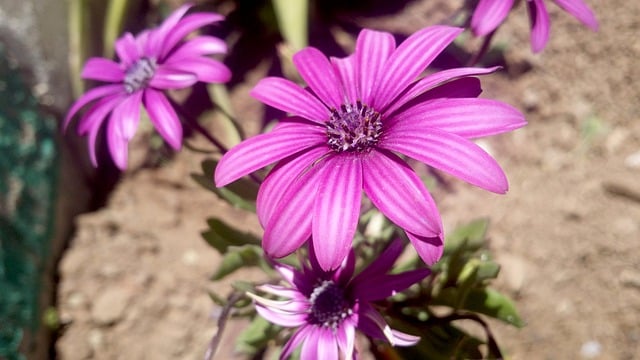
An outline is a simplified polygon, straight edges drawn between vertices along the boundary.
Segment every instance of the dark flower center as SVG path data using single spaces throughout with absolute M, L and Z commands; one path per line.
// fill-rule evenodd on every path
M 126 90 L 129 94 L 147 86 L 149 82 L 154 76 L 157 65 L 155 59 L 143 57 L 137 61 L 127 69 L 124 79 L 124 85 Z
M 325 122 L 328 139 L 328 144 L 330 148 L 337 152 L 351 151 L 363 152 L 368 151 L 377 144 L 379 138 L 382 132 L 382 124 L 380 114 L 373 109 L 365 105 L 358 101 L 355 105 L 351 104 L 343 104 L 339 110 L 332 109 L 330 119 Z
M 309 299 L 311 306 L 308 319 L 310 323 L 320 325 L 334 329 L 347 317 L 353 313 L 349 306 L 349 302 L 345 298 L 343 289 L 330 280 L 325 280 L 319 285 L 315 287 Z

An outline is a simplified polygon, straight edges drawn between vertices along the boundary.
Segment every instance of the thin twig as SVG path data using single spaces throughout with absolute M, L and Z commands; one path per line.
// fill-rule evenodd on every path
M 480 60 L 487 52 L 489 50 L 492 39 L 495 34 L 497 29 L 495 30 L 485 36 L 482 44 L 481 47 L 468 62 L 467 66 L 475 66 Z
M 222 338 L 223 333 L 228 319 L 231 311 L 236 302 L 242 299 L 244 295 L 244 292 L 234 291 L 229 296 L 227 300 L 227 304 L 223 307 L 217 322 L 217 330 L 216 334 L 212 337 L 205 355 L 204 360 L 211 360 L 215 354 Z

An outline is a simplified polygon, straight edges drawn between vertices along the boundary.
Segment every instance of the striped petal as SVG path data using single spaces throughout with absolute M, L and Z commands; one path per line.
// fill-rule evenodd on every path
M 250 95 L 268 105 L 283 111 L 299 116 L 317 123 L 323 124 L 329 117 L 329 111 L 317 98 L 291 81 L 282 78 L 268 77 L 261 80 L 251 91 Z
M 417 131 L 413 128 L 409 129 L 394 128 L 387 132 L 384 141 L 380 146 L 390 150 L 395 151 L 425 163 L 433 167 L 451 174 L 478 187 L 497 193 L 506 193 L 508 186 L 507 178 L 497 162 L 486 152 L 476 144 L 457 135 L 434 128 L 427 131 Z M 407 229 L 408 231 L 424 236 L 430 235 Z
M 115 85 L 106 85 L 94 88 L 90 90 L 80 97 L 72 106 L 65 117 L 63 124 L 63 128 L 65 132 L 71 120 L 79 110 L 89 103 L 99 98 L 120 93 L 124 95 L 125 92 L 122 84 L 117 84 Z
M 194 57 L 175 58 L 171 57 L 162 65 L 165 67 L 187 73 L 196 74 L 198 81 L 213 83 L 223 83 L 229 81 L 231 77 L 231 72 L 225 65 L 218 61 L 210 58 L 194 56 Z
M 379 78 L 381 77 L 383 67 L 395 49 L 396 47 L 395 40 L 390 33 L 364 29 L 359 34 L 357 39 L 355 52 L 356 70 L 356 79 L 359 79 L 359 99 L 366 104 L 371 104 L 371 97 Z
M 218 187 L 224 186 L 248 174 L 303 150 L 323 143 L 326 139 L 323 133 L 317 130 L 315 126 L 301 124 L 277 129 L 269 133 L 258 135 L 244 141 L 237 145 L 224 155 L 218 164 L 215 173 L 215 182 Z
M 495 30 L 505 19 L 513 6 L 514 0 L 480 0 L 473 13 L 471 21 L 471 28 L 476 36 L 484 36 Z
M 442 231 L 439 213 L 433 200 L 422 182 L 412 169 L 401 159 L 392 153 L 373 150 L 368 156 L 363 158 L 363 183 L 364 191 L 378 209 L 393 222 L 405 230 L 425 236 L 438 236 Z
M 183 132 L 181 124 L 175 111 L 163 93 L 148 87 L 144 92 L 143 100 L 145 109 L 147 110 L 150 120 L 158 132 L 173 149 L 177 150 L 181 149 Z
M 355 72 L 355 59 L 353 55 L 345 58 L 332 58 L 330 59 L 336 73 L 339 77 L 343 88 L 344 93 L 349 103 L 354 104 L 360 99 L 360 95 L 359 86 Z
M 177 23 L 173 27 L 168 34 L 167 33 L 162 44 L 162 49 L 159 58 L 160 60 L 165 59 L 168 54 L 171 53 L 175 46 L 190 33 L 203 26 L 223 20 L 224 16 L 214 13 L 197 13 L 188 15 L 183 18 Z
M 445 26 L 431 26 L 417 32 L 405 40 L 391 55 L 385 65 L 381 70 L 380 78 L 371 96 L 372 107 L 383 112 L 391 102 L 436 58 L 464 29 Z
M 339 79 L 333 67 L 325 55 L 317 49 L 312 47 L 308 47 L 296 53 L 293 57 L 293 62 L 301 76 L 317 96 L 330 108 L 339 109 L 345 99 L 342 93 Z
M 336 156 L 326 160 L 321 173 L 318 191 L 314 206 L 312 227 L 313 239 L 313 245 L 318 262 L 321 268 L 326 271 L 334 270 L 340 266 L 350 250 L 360 213 L 362 186 L 362 164 L 357 156 Z
M 542 51 L 548 42 L 550 29 L 550 22 L 549 15 L 543 0 L 532 0 L 527 2 L 531 26 L 531 31 L 530 38 L 532 51 L 536 53 Z
M 444 240 L 442 234 L 436 237 L 426 237 L 413 234 L 409 232 L 406 232 L 408 238 L 418 254 L 425 263 L 429 265 L 432 265 L 439 261 L 443 254 L 444 248 Z
M 593 30 L 597 31 L 599 27 L 598 22 L 592 10 L 581 0 L 554 0 L 557 4 L 584 24 Z

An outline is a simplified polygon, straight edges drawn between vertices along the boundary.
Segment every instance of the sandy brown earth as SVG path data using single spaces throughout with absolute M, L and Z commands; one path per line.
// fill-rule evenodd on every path
M 447 229 L 479 217 L 491 217 L 490 246 L 503 268 L 496 286 L 514 297 L 527 326 L 520 330 L 493 322 L 505 354 L 512 359 L 640 359 L 640 81 L 640 41 L 640 5 L 630 0 L 588 1 L 596 11 L 602 27 L 597 34 L 589 31 L 551 3 L 553 25 L 551 41 L 542 55 L 532 55 L 528 48 L 528 31 L 523 7 L 511 15 L 508 25 L 499 31 L 495 43 L 505 45 L 506 71 L 484 78 L 485 97 L 496 98 L 517 106 L 525 113 L 530 125 L 513 133 L 480 141 L 503 164 L 512 188 L 506 196 L 493 195 L 451 179 L 452 190 L 434 193 Z M 201 359 L 215 327 L 216 309 L 205 293 L 211 289 L 226 297 L 230 284 L 207 281 L 220 257 L 200 239 L 208 217 L 221 216 L 236 225 L 259 231 L 256 219 L 223 203 L 188 179 L 206 155 L 185 150 L 157 169 L 137 168 L 124 175 L 104 209 L 77 218 L 78 230 L 59 267 L 61 278 L 58 300 L 60 314 L 68 326 L 56 346 L 61 359 Z M 367 25 L 408 33 L 428 24 L 439 10 L 420 0 L 395 15 L 361 20 Z M 246 94 L 258 77 L 252 76 L 233 90 L 233 101 L 247 118 L 257 118 L 261 107 Z M 233 338 L 244 324 L 232 322 L 217 357 L 224 360 L 233 356 Z M 260 277 L 259 273 L 248 272 L 243 277 Z M 196 137 L 192 142 L 204 146 L 206 142 Z M 134 157 L 141 151 L 134 143 Z

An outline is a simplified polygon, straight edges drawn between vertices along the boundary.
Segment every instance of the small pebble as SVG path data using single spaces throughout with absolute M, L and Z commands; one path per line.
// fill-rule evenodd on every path
M 597 341 L 593 340 L 586 342 L 583 344 L 581 348 L 580 353 L 583 358 L 592 359 L 597 357 L 601 354 L 602 350 L 602 348 L 601 344 Z

